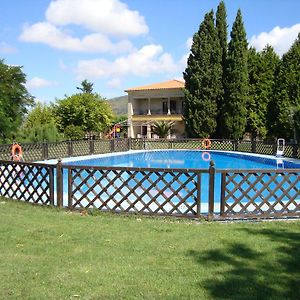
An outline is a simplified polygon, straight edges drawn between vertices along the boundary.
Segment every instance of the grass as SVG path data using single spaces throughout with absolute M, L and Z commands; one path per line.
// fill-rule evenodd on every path
M 155 218 L 136 216 L 120 216 L 108 214 L 101 214 L 94 216 L 82 216 L 78 213 L 72 213 L 51 208 L 34 206 L 26 203 L 0 199 L 0 299 L 299 299 L 300 283 L 300 221 L 273 222 L 213 223 L 163 218 Z

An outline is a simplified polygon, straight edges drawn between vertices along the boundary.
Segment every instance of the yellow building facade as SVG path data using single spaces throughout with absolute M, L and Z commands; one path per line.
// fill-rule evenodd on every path
M 137 138 L 158 138 L 151 132 L 151 125 L 156 121 L 173 121 L 174 125 L 170 133 L 170 138 L 176 138 L 184 136 L 184 123 L 183 119 L 184 97 L 184 82 L 179 80 L 171 80 L 163 82 L 157 83 L 144 86 L 136 87 L 125 90 L 128 94 L 128 137 Z

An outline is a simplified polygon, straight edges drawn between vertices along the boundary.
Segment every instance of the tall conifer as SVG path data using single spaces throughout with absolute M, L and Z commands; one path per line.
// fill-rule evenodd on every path
M 262 52 L 256 52 L 254 48 L 250 48 L 248 52 L 248 62 L 249 84 L 249 94 L 247 106 L 247 110 L 248 114 L 247 119 L 248 120 L 247 129 L 251 134 L 252 138 L 256 138 L 258 136 L 261 138 L 265 138 L 267 134 L 267 123 L 269 102 L 273 95 L 275 72 L 280 60 L 274 49 L 270 46 L 266 46 Z
M 216 14 L 216 33 L 220 49 L 221 57 L 221 76 L 222 80 L 221 84 L 222 88 L 220 95 L 220 96 L 217 100 L 217 127 L 215 135 L 216 138 L 221 138 L 222 136 L 222 122 L 221 115 L 223 103 L 224 95 L 224 69 L 226 61 L 227 55 L 227 45 L 228 47 L 227 38 L 227 23 L 226 19 L 227 17 L 226 13 L 226 9 L 224 1 L 221 1 L 218 6 Z
M 299 120 L 300 104 L 300 32 L 297 38 L 287 53 L 283 55 L 281 63 L 279 67 L 275 81 L 274 97 L 272 100 L 270 107 L 270 115 L 269 113 L 271 124 L 270 129 L 273 136 L 288 138 L 295 138 L 296 133 L 296 129 L 300 128 Z
M 214 14 L 213 11 L 205 15 L 204 20 L 201 24 L 198 31 L 194 36 L 187 67 L 184 73 L 185 85 L 185 103 L 184 118 L 188 137 L 208 137 L 215 132 L 216 128 L 217 102 L 222 92 L 221 81 L 221 66 L 220 62 L 221 56 L 220 49 L 216 36 L 216 32 L 214 24 Z
M 231 31 L 231 38 L 228 47 L 227 59 L 225 73 L 225 93 L 223 111 L 223 122 L 225 137 L 237 139 L 242 138 L 245 131 L 247 119 L 246 121 L 247 113 L 246 107 L 248 92 L 248 81 L 247 58 L 247 41 L 241 11 L 239 9 Z

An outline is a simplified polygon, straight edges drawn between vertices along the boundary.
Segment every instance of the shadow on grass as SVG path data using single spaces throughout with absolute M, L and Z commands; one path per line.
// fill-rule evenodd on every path
M 253 245 L 251 242 L 239 243 L 229 242 L 220 244 L 220 248 L 203 252 L 191 250 L 187 253 L 203 268 L 208 268 L 207 272 L 208 276 L 199 282 L 200 286 L 208 291 L 213 298 L 218 299 L 300 299 L 300 233 L 290 232 L 288 230 L 252 229 L 238 229 L 245 232 L 245 237 L 252 235 L 256 236 Z

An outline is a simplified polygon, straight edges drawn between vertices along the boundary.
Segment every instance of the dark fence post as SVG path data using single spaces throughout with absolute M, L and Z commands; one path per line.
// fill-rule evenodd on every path
M 132 146 L 132 142 L 131 138 L 126 139 L 128 140 L 128 151 L 131 150 Z
M 49 159 L 48 158 L 48 144 L 45 140 L 42 145 L 42 156 L 43 160 Z
M 234 140 L 233 144 L 234 143 L 233 151 L 238 151 L 238 140 Z
M 252 153 L 256 153 L 256 141 L 255 140 L 251 140 L 251 151 Z
M 56 181 L 57 199 L 57 206 L 60 208 L 64 207 L 63 206 L 63 172 L 61 159 L 59 159 L 57 164 L 56 167 L 56 177 L 57 181 Z
M 215 168 L 215 164 L 213 160 L 210 161 L 209 174 L 209 202 L 208 215 L 208 219 L 211 220 L 214 218 L 214 199 L 215 181 L 215 175 L 216 171 Z
M 276 155 L 277 151 L 277 144 L 276 140 L 273 144 L 273 155 Z
M 68 155 L 69 157 L 73 156 L 73 144 L 72 140 L 69 140 L 68 143 Z
M 89 150 L 90 154 L 94 154 L 94 141 L 95 140 L 91 139 L 89 141 Z
M 115 152 L 115 148 L 114 139 L 111 139 L 110 142 L 110 152 Z
M 295 142 L 295 144 L 293 144 L 293 151 L 292 155 L 294 159 L 297 159 L 298 157 L 298 146 Z

